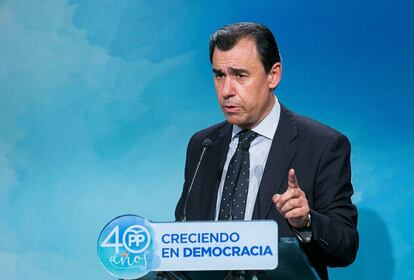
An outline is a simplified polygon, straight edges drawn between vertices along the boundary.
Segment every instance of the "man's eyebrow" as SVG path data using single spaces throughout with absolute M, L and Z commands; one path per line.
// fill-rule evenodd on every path
M 235 68 L 231 67 L 229 68 L 231 73 L 231 74 L 235 75 L 244 74 L 249 74 L 251 73 L 247 70 L 242 68 Z M 225 73 L 222 70 L 213 68 L 212 70 L 214 74 L 219 74 L 221 75 Z
M 217 69 L 213 68 L 212 70 L 214 74 L 224 74 L 224 72 L 219 69 Z
M 241 74 L 249 74 L 251 73 L 247 70 L 242 68 L 234 68 L 230 67 L 230 69 L 231 73 L 236 75 Z

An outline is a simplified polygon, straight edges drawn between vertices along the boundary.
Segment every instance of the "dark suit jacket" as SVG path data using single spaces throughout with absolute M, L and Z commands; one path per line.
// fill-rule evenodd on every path
M 259 189 L 253 214 L 253 219 L 272 219 L 278 222 L 279 230 L 279 236 L 295 236 L 291 228 L 287 222 L 276 209 L 271 199 L 274 194 L 286 192 L 287 186 L 287 176 L 289 168 L 294 168 L 301 188 L 305 193 L 311 210 L 312 224 L 312 242 L 300 244 L 322 279 L 328 278 L 326 266 L 346 266 L 354 261 L 358 247 L 359 241 L 357 229 L 357 211 L 351 200 L 353 189 L 351 182 L 350 155 L 350 144 L 347 138 L 337 131 L 309 118 L 295 114 L 287 109 L 281 103 L 281 113 L 279 122 L 269 154 Z M 214 220 L 218 188 L 227 154 L 233 126 L 226 122 L 222 122 L 194 134 L 188 144 L 185 171 L 185 181 L 182 194 L 176 208 L 176 219 L 182 216 L 185 198 L 201 153 L 203 140 L 208 138 L 213 141 L 203 159 L 188 200 L 187 215 L 187 220 Z

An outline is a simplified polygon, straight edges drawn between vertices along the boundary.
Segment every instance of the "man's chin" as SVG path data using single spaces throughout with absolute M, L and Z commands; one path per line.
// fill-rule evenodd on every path
M 236 125 L 243 129 L 249 128 L 249 124 L 246 123 L 246 121 L 239 118 L 237 118 L 230 116 L 226 115 L 226 118 L 227 122 L 233 125 Z

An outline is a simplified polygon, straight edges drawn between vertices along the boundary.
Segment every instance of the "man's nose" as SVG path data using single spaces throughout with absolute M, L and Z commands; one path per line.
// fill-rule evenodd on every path
M 227 98 L 235 95 L 235 91 L 234 87 L 233 82 L 230 77 L 225 77 L 222 88 L 222 96 L 225 98 Z

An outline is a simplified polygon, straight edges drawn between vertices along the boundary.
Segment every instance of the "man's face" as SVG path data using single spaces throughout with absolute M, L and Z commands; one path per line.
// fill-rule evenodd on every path
M 212 60 L 213 71 L 214 75 L 214 83 L 219 103 L 226 118 L 229 123 L 240 126 L 242 128 L 253 128 L 263 120 L 271 110 L 275 100 L 273 90 L 279 82 L 281 73 L 281 67 L 280 63 L 276 63 L 272 68 L 270 72 L 266 73 L 258 54 L 256 46 L 253 40 L 247 39 L 241 39 L 232 49 L 225 51 L 215 48 Z

